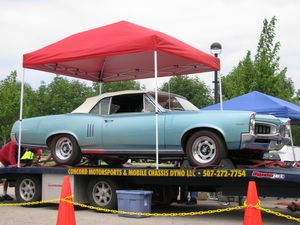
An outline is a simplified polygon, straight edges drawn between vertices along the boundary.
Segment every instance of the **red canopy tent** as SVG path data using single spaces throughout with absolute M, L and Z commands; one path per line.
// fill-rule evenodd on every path
M 132 80 L 154 77 L 154 65 L 153 52 L 157 50 L 158 64 L 158 77 L 187 74 L 219 70 L 220 66 L 219 59 L 203 52 L 170 36 L 157 31 L 142 27 L 125 21 L 121 21 L 113 24 L 86 31 L 70 36 L 55 43 L 38 50 L 24 55 L 23 63 L 23 67 L 55 73 L 98 82 L 108 82 L 126 80 Z
M 72 35 L 55 43 L 33 52 L 23 55 L 23 67 L 33 69 L 45 71 L 98 82 L 110 82 L 141 79 L 155 77 L 170 76 L 206 72 L 220 69 L 220 62 L 218 58 L 203 52 L 166 34 L 124 21 L 116 23 Z M 156 105 L 156 141 L 157 169 L 158 167 L 158 119 L 157 96 L 157 84 L 155 93 Z M 22 119 L 22 109 L 23 87 L 21 93 L 20 122 Z M 21 142 L 21 122 L 20 126 L 19 147 Z

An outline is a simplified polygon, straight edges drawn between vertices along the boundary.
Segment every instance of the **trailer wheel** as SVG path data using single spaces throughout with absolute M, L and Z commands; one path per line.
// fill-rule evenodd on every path
M 104 178 L 95 178 L 97 179 L 93 179 L 89 182 L 88 189 L 88 194 L 89 202 L 92 206 L 109 209 L 116 209 L 117 207 L 117 196 L 116 191 L 119 187 L 117 183 L 110 179 Z
M 153 203 L 156 205 L 163 206 L 167 206 L 171 204 L 176 201 L 177 195 L 178 194 L 175 189 L 175 187 L 167 185 L 168 186 L 159 187 L 158 185 L 157 189 L 154 189 L 153 192 Z
M 16 183 L 15 190 L 15 194 L 17 201 L 22 203 L 40 201 L 41 199 L 41 190 L 42 184 L 41 186 L 41 181 L 38 177 L 34 176 L 22 176 L 20 177 L 19 177 Z
M 218 164 L 222 158 L 226 155 L 226 149 L 225 145 L 223 141 L 219 136 L 219 135 L 214 132 L 210 131 L 202 130 L 193 134 L 188 140 L 186 148 L 186 152 L 189 162 L 192 166 L 205 167 L 206 167 Z
M 62 134 L 54 137 L 51 142 L 51 153 L 54 160 L 56 162 L 59 164 L 68 165 L 75 165 L 79 163 L 82 157 L 80 148 L 79 147 L 76 140 L 73 136 L 66 134 Z

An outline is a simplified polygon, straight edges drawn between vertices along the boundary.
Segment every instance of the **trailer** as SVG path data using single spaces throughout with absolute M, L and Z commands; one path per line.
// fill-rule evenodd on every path
M 246 196 L 247 185 L 249 181 L 255 181 L 258 188 L 258 195 L 263 196 L 286 197 L 300 197 L 300 193 L 298 188 L 300 183 L 300 169 L 296 168 L 241 168 L 235 169 L 218 168 L 204 169 L 192 168 L 184 169 L 172 167 L 156 169 L 149 167 L 111 167 L 107 166 L 95 167 L 48 167 L 37 166 L 33 167 L 13 168 L 0 168 L 0 178 L 8 179 L 10 186 L 15 187 L 15 194 L 18 202 L 28 202 L 53 199 L 59 198 L 62 185 L 63 176 L 70 176 L 71 184 L 75 202 L 86 203 L 98 207 L 110 209 L 116 208 L 117 204 L 116 190 L 123 189 L 140 189 L 153 191 L 153 202 L 165 205 L 178 201 L 185 201 L 188 192 L 194 191 L 217 192 L 222 192 L 223 195 L 242 196 Z

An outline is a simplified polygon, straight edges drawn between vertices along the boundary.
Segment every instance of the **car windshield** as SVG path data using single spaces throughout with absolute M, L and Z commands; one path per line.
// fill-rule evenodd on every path
M 161 92 L 158 96 L 158 102 L 164 109 L 169 110 L 188 111 L 198 111 L 199 109 L 190 102 L 187 100 L 181 97 L 171 94 L 170 95 L 166 94 L 161 94 Z M 154 100 L 155 99 L 155 95 L 154 93 L 150 93 Z

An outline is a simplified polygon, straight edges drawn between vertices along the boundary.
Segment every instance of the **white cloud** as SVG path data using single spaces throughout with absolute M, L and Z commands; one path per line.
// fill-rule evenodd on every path
M 210 44 L 215 41 L 222 43 L 223 49 L 221 56 L 222 70 L 223 75 L 230 72 L 245 55 L 247 50 L 255 51 L 264 18 L 270 19 L 273 15 L 278 19 L 276 31 L 278 39 L 282 45 L 280 53 L 282 67 L 288 66 L 287 75 L 293 79 L 296 89 L 300 88 L 300 78 L 298 74 L 300 63 L 300 41 L 299 37 L 300 31 L 299 23 L 300 19 L 300 1 L 294 0 L 214 0 L 210 1 L 204 0 L 154 0 L 150 1 L 136 0 L 129 0 L 123 1 L 119 0 L 101 1 L 95 0 L 83 1 L 79 0 L 17 1 L 1 1 L 0 14 L 0 26 L 1 30 L 0 41 L 0 79 L 4 78 L 12 70 L 17 69 L 20 74 L 22 70 L 22 55 L 57 41 L 71 34 L 122 20 L 125 20 L 169 34 L 202 50 L 208 52 Z M 53 78 L 52 74 L 27 70 L 26 75 L 26 81 L 36 87 L 42 79 L 48 82 Z M 213 73 L 198 75 L 210 85 L 213 78 Z M 151 80 L 144 80 L 147 87 L 152 88 Z M 162 78 L 159 83 L 167 80 Z

